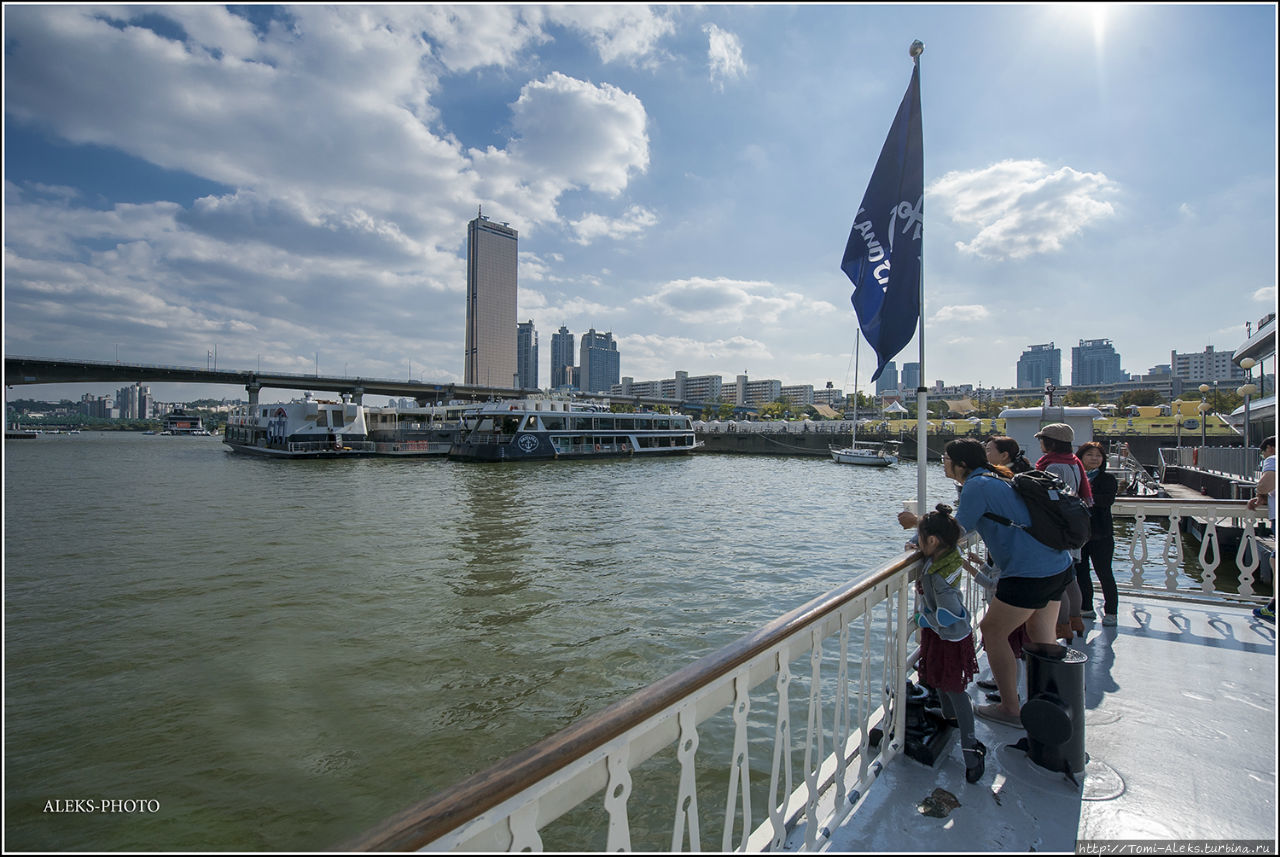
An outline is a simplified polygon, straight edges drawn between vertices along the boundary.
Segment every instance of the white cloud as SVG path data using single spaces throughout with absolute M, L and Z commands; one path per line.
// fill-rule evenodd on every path
M 683 369 L 697 375 L 718 373 L 730 380 L 747 365 L 766 365 L 774 359 L 766 343 L 742 336 L 703 340 L 688 337 L 653 335 L 626 335 L 618 337 L 618 349 L 625 354 L 627 375 L 639 381 L 656 380 L 673 377 L 675 371 Z
M 620 217 L 611 219 L 598 214 L 588 214 L 578 220 L 570 222 L 570 226 L 575 235 L 574 242 L 586 246 L 599 238 L 606 237 L 618 239 L 631 237 L 656 224 L 658 220 L 657 215 L 641 206 L 632 206 Z
M 580 31 L 591 41 L 602 61 L 606 63 L 620 60 L 635 64 L 653 54 L 661 38 L 675 31 L 674 23 L 667 16 L 656 13 L 650 6 L 619 4 L 615 5 L 569 5 L 546 8 L 548 19 Z
M 961 251 L 992 259 L 1019 259 L 1036 254 L 1060 251 L 1066 241 L 1098 221 L 1115 215 L 1114 207 L 1105 199 L 1116 190 L 1115 184 L 1101 173 L 1084 173 L 1065 166 L 1053 171 L 1040 160 L 1007 160 L 980 170 L 948 173 L 936 181 L 928 192 L 929 202 L 958 223 L 977 227 L 977 233 L 969 243 L 956 242 Z
M 1260 288 L 1253 293 L 1253 300 L 1270 304 L 1274 306 L 1277 300 L 1277 287 L 1273 286 Z
M 834 307 L 823 301 L 814 301 L 794 292 L 787 292 L 768 282 L 697 277 L 667 282 L 653 294 L 636 300 L 637 305 L 651 307 L 679 321 L 692 324 L 757 322 L 768 324 L 775 323 L 783 313 L 791 310 L 822 313 L 834 311 Z
M 743 59 L 741 42 L 735 34 L 722 30 L 714 24 L 706 24 L 702 30 L 708 35 L 708 62 L 711 81 L 723 90 L 725 80 L 734 80 L 744 77 L 747 72 L 747 65 Z
M 933 320 L 937 322 L 971 322 L 984 320 L 990 317 L 989 309 L 981 305 L 951 305 L 940 308 L 935 314 Z

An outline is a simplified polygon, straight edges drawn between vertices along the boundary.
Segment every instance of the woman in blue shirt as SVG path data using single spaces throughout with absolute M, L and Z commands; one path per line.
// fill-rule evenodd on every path
M 995 594 L 980 625 L 988 661 L 1002 701 L 977 707 L 976 714 L 986 719 L 1020 727 L 1020 704 L 1017 688 L 1017 664 L 1008 640 L 1010 633 L 1025 623 L 1032 642 L 1055 644 L 1055 632 L 1060 600 L 1067 585 L 1076 578 L 1070 552 L 1047 547 L 1018 526 L 1008 526 L 985 516 L 988 511 L 1024 526 L 1031 524 L 1027 507 L 1012 487 L 990 468 L 983 445 L 975 439 L 959 439 L 946 444 L 943 460 L 945 474 L 962 485 L 956 519 L 966 531 L 978 531 L 1001 572 Z

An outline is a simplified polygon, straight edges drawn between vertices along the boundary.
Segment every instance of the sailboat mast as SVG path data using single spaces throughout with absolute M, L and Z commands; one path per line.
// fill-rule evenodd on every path
M 852 433 L 853 446 L 857 441 L 858 419 L 858 409 L 859 405 L 858 396 L 858 378 L 859 364 L 860 342 L 860 328 L 855 324 L 855 356 L 853 409 L 854 411 L 854 425 Z

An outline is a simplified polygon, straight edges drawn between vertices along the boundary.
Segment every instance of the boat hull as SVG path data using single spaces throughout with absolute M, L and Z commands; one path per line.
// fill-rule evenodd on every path
M 281 459 L 326 459 L 360 457 L 366 457 L 376 454 L 372 449 L 364 448 L 368 445 L 363 443 L 358 447 L 344 446 L 340 448 L 310 448 L 304 449 L 263 446 L 224 440 L 223 442 L 229 452 L 266 458 Z
M 644 443 L 631 436 L 620 436 L 596 442 L 576 442 L 573 435 L 558 435 L 540 432 L 527 432 L 508 437 L 500 436 L 491 440 L 477 440 L 469 438 L 453 444 L 448 454 L 454 460 L 487 461 L 498 462 L 509 461 L 563 460 L 680 455 L 689 454 L 704 444 L 695 440 L 690 443 L 676 443 L 690 438 L 672 436 L 670 446 L 647 445 L 654 439 L 646 438 Z

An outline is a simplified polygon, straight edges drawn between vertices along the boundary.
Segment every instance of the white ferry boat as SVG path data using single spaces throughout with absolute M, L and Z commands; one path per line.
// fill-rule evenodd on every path
M 464 413 L 477 407 L 474 403 L 455 402 L 447 405 L 365 407 L 364 411 L 368 440 L 374 444 L 373 454 L 393 456 L 446 456 L 460 436 L 463 424 L 462 419 Z
M 252 405 L 234 410 L 229 416 L 223 440 L 230 451 L 279 458 L 331 458 L 373 454 L 376 446 L 368 440 L 364 408 L 346 398 L 340 401 L 314 399 L 308 392 L 304 398 L 285 403 Z
M 202 419 L 199 415 L 189 414 L 180 409 L 176 409 L 170 413 L 164 416 L 160 434 L 175 436 L 211 436 L 212 433 L 205 429 Z
M 640 413 L 612 413 L 606 404 L 531 399 L 488 403 L 466 414 L 462 435 L 449 451 L 450 459 L 489 461 L 498 461 L 664 455 L 688 453 L 703 445 L 695 439 L 691 418 L 682 414 Z

